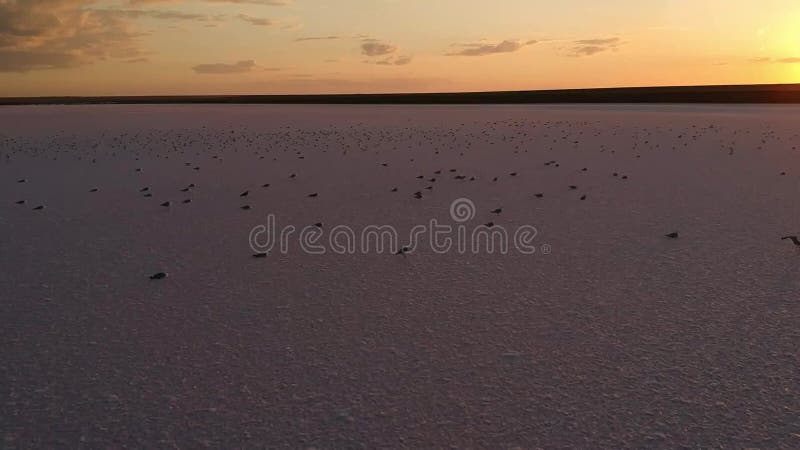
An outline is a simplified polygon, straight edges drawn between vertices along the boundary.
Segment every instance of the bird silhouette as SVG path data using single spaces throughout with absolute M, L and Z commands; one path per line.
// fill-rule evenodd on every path
M 800 247 L 800 238 L 799 240 L 797 236 L 791 235 L 793 236 L 785 236 L 780 239 L 783 240 L 791 240 L 795 246 L 796 246 Z

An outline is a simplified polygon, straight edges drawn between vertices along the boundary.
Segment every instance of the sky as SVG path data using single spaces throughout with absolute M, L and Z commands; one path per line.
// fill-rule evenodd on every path
M 800 82 L 800 3 L 796 0 L 273 0 L 0 0 L 0 96 L 270 94 L 485 91 L 634 86 L 778 83 Z

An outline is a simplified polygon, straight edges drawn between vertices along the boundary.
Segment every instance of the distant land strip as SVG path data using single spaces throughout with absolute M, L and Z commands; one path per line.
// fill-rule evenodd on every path
M 660 87 L 633 87 L 578 89 L 446 93 L 349 94 L 299 95 L 202 95 L 158 96 L 111 96 L 15 97 L 0 98 L 0 105 L 67 105 L 90 104 L 512 104 L 563 103 L 582 104 L 597 103 L 601 104 L 618 103 L 669 103 L 684 104 L 689 103 L 724 104 L 789 104 L 800 103 L 800 84 L 766 84 L 759 85 L 676 86 Z

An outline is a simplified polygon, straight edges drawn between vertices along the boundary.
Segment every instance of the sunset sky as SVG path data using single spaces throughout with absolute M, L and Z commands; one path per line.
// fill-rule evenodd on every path
M 0 0 L 0 96 L 314 93 L 338 93 L 515 90 L 586 87 L 800 82 L 800 3 L 796 0 L 493 0 Z

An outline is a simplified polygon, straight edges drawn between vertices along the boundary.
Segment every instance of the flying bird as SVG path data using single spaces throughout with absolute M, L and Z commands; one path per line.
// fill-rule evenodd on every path
M 791 236 L 787 236 L 780 238 L 783 240 L 791 240 L 795 246 L 796 246 L 800 247 L 800 241 L 797 236 L 793 236 L 795 235 Z

